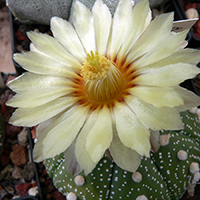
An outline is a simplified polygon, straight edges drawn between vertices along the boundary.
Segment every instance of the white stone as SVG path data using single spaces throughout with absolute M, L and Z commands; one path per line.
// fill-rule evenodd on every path
M 148 199 L 145 195 L 141 195 L 137 197 L 136 200 L 148 200 Z
M 189 8 L 189 9 L 185 11 L 185 13 L 188 19 L 197 18 L 198 18 L 198 11 L 194 8 Z
M 69 193 L 68 194 L 66 198 L 68 200 L 77 200 L 77 197 L 75 193 L 71 192 Z
M 139 183 L 142 179 L 142 174 L 139 172 L 135 172 L 132 174 L 132 178 L 134 182 Z
M 78 186 L 82 186 L 85 182 L 85 180 L 83 176 L 81 175 L 77 175 L 74 179 L 75 184 Z
M 200 171 L 199 165 L 200 164 L 196 162 L 192 162 L 190 166 L 190 171 L 192 174 L 196 174 L 195 173 Z
M 183 161 L 187 159 L 188 157 L 188 156 L 187 152 L 183 150 L 179 150 L 177 154 L 178 159 Z
M 32 196 L 36 196 L 38 193 L 38 186 L 31 188 L 28 190 L 28 194 Z
M 170 134 L 166 134 L 168 135 L 160 135 L 159 142 L 161 146 L 165 146 L 169 144 L 170 136 Z
M 21 197 L 19 195 L 15 195 L 11 198 L 13 199 L 17 199 Z

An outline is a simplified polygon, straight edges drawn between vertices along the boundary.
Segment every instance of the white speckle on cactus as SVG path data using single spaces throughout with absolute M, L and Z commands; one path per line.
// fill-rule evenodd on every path
M 132 175 L 132 180 L 137 183 L 141 182 L 142 178 L 142 174 L 141 173 L 136 171 L 136 173 L 135 171 Z
M 195 173 L 200 171 L 199 167 L 199 163 L 195 162 L 192 162 L 190 166 L 190 171 L 192 174 L 196 174 Z
M 196 112 L 197 115 L 200 116 L 200 109 L 197 109 Z
M 191 197 L 195 196 L 194 195 L 195 189 L 195 185 L 191 184 L 190 184 L 187 189 L 188 195 Z
M 75 184 L 78 186 L 82 186 L 85 182 L 85 180 L 83 176 L 81 175 L 77 175 L 74 179 Z
M 179 150 L 177 154 L 178 159 L 183 161 L 187 159 L 188 157 L 188 156 L 187 152 L 183 150 Z
M 165 146 L 169 144 L 170 134 L 166 134 L 168 135 L 161 135 L 159 139 L 159 142 L 161 146 Z
M 196 107 L 192 108 L 189 110 L 190 113 L 195 114 L 196 113 L 198 108 Z
M 148 200 L 148 199 L 145 195 L 141 195 L 137 197 L 136 200 Z
M 75 193 L 71 192 L 69 193 L 68 194 L 66 198 L 68 200 L 77 200 L 77 197 Z
M 192 184 L 196 184 L 200 179 L 200 172 L 196 172 L 194 175 L 194 176 L 192 180 Z

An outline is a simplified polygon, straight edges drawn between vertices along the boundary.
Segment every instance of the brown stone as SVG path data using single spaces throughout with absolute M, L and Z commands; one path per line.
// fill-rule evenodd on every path
M 10 162 L 10 161 L 9 157 L 5 154 L 3 153 L 0 158 L 0 163 L 2 167 L 3 167 L 9 164 Z
M 50 195 L 56 200 L 66 200 L 66 198 L 63 194 L 56 190 Z
M 28 154 L 26 149 L 22 146 L 18 144 L 17 144 L 13 146 L 13 152 L 11 152 L 10 157 L 14 165 L 18 166 L 23 165 L 28 161 Z
M 12 138 L 16 138 L 18 133 L 21 131 L 21 127 L 17 127 L 10 124 L 7 124 L 6 127 L 6 133 L 8 137 Z
M 25 196 L 29 195 L 28 194 L 28 191 L 31 187 L 32 185 L 29 183 L 28 183 L 21 185 L 17 185 L 16 188 L 17 192 L 20 197 Z

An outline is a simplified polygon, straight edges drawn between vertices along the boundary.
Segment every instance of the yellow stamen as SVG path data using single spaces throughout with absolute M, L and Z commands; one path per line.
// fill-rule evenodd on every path
M 105 78 L 110 67 L 110 63 L 104 56 L 100 56 L 98 52 L 93 53 L 93 51 L 90 51 L 91 55 L 89 54 L 87 54 L 87 59 L 86 57 L 87 62 L 85 62 L 81 69 L 81 75 L 82 75 L 84 80 L 86 80 L 101 79 Z
M 87 54 L 86 62 L 84 64 L 81 69 L 81 74 L 83 77 L 85 90 L 91 100 L 96 102 L 98 103 L 102 103 L 115 100 L 122 93 L 124 86 L 124 81 L 121 73 L 117 67 L 110 61 L 104 56 L 100 56 L 98 52 L 93 53 L 91 50 L 90 54 Z

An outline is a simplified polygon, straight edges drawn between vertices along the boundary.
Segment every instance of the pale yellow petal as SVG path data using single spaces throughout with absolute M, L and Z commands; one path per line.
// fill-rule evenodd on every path
M 113 134 L 113 139 L 109 148 L 110 153 L 114 161 L 118 166 L 124 170 L 126 170 L 132 172 L 136 171 L 139 166 L 141 163 L 141 156 L 135 151 L 128 147 L 124 146 L 120 140 L 117 134 L 117 133 L 116 129 Z
M 94 31 L 93 19 L 92 14 L 88 8 L 78 1 L 76 1 L 72 15 L 73 23 L 75 27 L 77 33 L 86 51 L 87 52 L 89 53 L 91 51 L 95 52 L 96 50 L 95 38 Z
M 161 129 L 170 130 L 178 130 L 183 128 L 183 124 L 178 111 L 174 108 L 170 108 L 166 107 L 157 108 L 150 104 L 146 103 L 142 101 L 136 97 L 133 97 L 129 96 L 128 98 L 127 96 L 126 102 L 132 110 L 136 115 L 140 121 L 141 122 L 149 129 L 156 130 L 163 130 Z
M 132 22 L 131 13 L 132 15 L 132 9 L 131 2 L 126 0 L 121 0 L 119 2 L 114 15 L 112 26 L 111 35 L 111 39 L 108 52 L 109 56 L 111 60 L 114 60 L 117 54 L 117 53 L 126 39 L 127 39 L 126 37 L 127 33 L 126 32 Z
M 147 53 L 152 51 L 156 49 L 162 43 L 160 43 L 171 30 L 172 28 L 173 17 L 173 13 L 169 13 L 167 14 L 163 14 L 156 17 L 150 24 L 141 36 L 133 46 L 128 56 L 127 57 L 127 63 L 130 63 L 135 60 L 143 56 Z M 158 28 L 159 26 L 159 30 L 158 32 Z
M 73 142 L 84 123 L 87 117 L 88 111 L 88 107 L 73 107 L 62 115 L 48 127 L 42 133 L 38 135 L 37 141 L 35 145 L 33 155 L 34 153 L 34 160 L 38 162 L 39 162 L 47 158 L 55 157 L 58 154 L 65 151 L 71 144 Z
M 13 80 L 8 83 L 7 86 L 17 93 L 24 92 L 24 93 L 29 91 L 32 90 L 35 92 L 37 90 L 43 90 L 43 92 L 50 92 L 52 88 L 53 89 L 58 89 L 59 87 L 63 88 L 64 87 L 68 87 L 73 85 L 73 82 L 68 79 L 62 77 L 52 76 L 47 76 L 35 74 L 29 72 L 25 72 L 23 75 L 19 76 Z
M 174 86 L 179 84 L 185 80 L 195 77 L 199 72 L 200 74 L 200 69 L 193 65 L 185 63 L 175 63 L 177 64 L 173 64 L 158 68 L 158 67 L 152 68 L 154 67 L 148 68 L 148 67 L 137 71 L 138 74 L 142 74 L 141 75 L 135 78 L 133 82 L 140 85 L 157 86 Z
M 175 89 L 175 91 L 179 93 L 179 95 L 183 98 L 184 102 L 184 105 L 182 105 L 178 107 L 175 108 L 179 111 L 179 112 L 191 109 L 191 108 L 196 107 L 200 105 L 200 97 L 198 96 L 194 93 L 182 87 L 177 86 L 173 88 Z
M 34 126 L 62 112 L 63 111 L 68 109 L 75 101 L 75 99 L 71 97 L 62 97 L 49 102 L 43 105 L 38 106 L 33 108 L 17 108 L 10 119 L 10 123 L 16 126 L 27 126 L 29 127 Z
M 93 126 L 96 122 L 98 117 L 98 111 L 93 111 L 89 116 L 86 122 L 80 132 L 78 136 L 77 141 L 75 145 L 75 152 L 76 158 L 78 162 L 80 165 L 81 169 L 84 169 L 84 173 L 87 175 L 88 174 L 93 170 L 96 165 L 98 161 L 95 163 L 90 156 L 87 150 L 86 149 L 86 143 L 87 137 Z
M 121 48 L 118 55 L 119 59 L 123 59 L 126 55 L 130 49 L 135 43 L 142 34 L 149 24 L 151 20 L 151 11 L 149 8 L 149 1 L 147 0 L 143 0 L 139 2 L 133 8 L 131 16 L 132 20 L 128 25 L 127 30 L 124 30 L 125 32 L 124 36 L 125 40 L 124 40 Z M 139 16 L 141 17 L 138 17 Z
M 27 34 L 29 38 L 33 43 L 36 48 L 37 49 L 41 52 L 61 62 L 68 63 L 69 65 L 73 65 L 75 66 L 79 64 L 80 64 L 77 57 L 76 56 L 72 56 L 69 52 L 68 53 L 65 49 L 56 39 L 46 34 L 39 33 L 33 32 L 28 32 Z M 66 36 L 64 35 L 63 37 L 65 38 Z
M 111 25 L 112 17 L 111 19 L 111 14 L 108 8 L 107 7 L 101 0 L 97 0 L 94 5 L 92 10 L 94 27 L 95 33 L 96 48 L 100 55 L 106 55 L 108 39 L 110 34 Z
M 85 61 L 86 53 L 82 44 L 76 32 L 71 24 L 67 21 L 58 17 L 54 17 L 52 18 L 51 19 L 51 30 L 53 33 L 53 35 L 60 44 L 71 54 L 81 62 Z
M 47 75 L 51 75 L 65 77 L 77 77 L 76 71 L 79 70 L 80 66 L 81 66 L 80 63 L 77 63 L 77 65 L 70 65 L 67 63 L 62 62 L 62 58 L 61 60 L 56 60 L 47 56 L 47 55 L 36 52 L 31 51 L 23 54 L 14 54 L 14 60 L 19 64 L 25 69 L 31 72 L 39 74 Z
M 65 96 L 74 91 L 73 86 L 72 88 L 73 83 L 67 79 L 65 78 L 60 77 L 46 76 L 38 75 L 27 72 L 12 81 L 10 81 L 7 85 L 14 91 L 18 93 L 8 101 L 7 102 L 7 106 L 26 108 L 32 108 L 49 102 L 53 100 L 62 96 Z
M 161 40 L 159 45 L 158 45 L 153 49 L 149 49 L 149 51 L 145 53 L 146 54 L 139 59 L 134 62 L 134 67 L 139 68 L 143 68 L 141 67 L 147 66 L 160 60 L 172 54 L 177 50 L 179 46 L 185 39 L 188 32 L 188 30 L 186 30 L 178 33 L 174 33 L 170 32 L 165 34 L 165 37 Z M 151 44 L 151 41 L 150 42 Z
M 68 148 L 64 151 L 65 161 L 65 166 L 68 172 L 69 172 L 73 175 L 76 175 L 81 172 L 82 169 L 81 169 L 80 165 L 77 160 L 75 154 L 75 147 L 76 139 L 75 139 Z
M 174 107 L 178 106 L 183 105 L 184 102 L 181 96 L 171 87 L 156 87 L 140 86 L 136 86 L 129 90 L 132 95 L 137 97 L 143 101 L 152 105 L 158 108 L 165 106 L 173 108 Z
M 103 106 L 105 107 L 101 108 L 98 114 L 98 116 L 95 123 L 89 132 L 87 136 L 86 143 L 86 149 L 92 159 L 95 163 L 99 161 L 102 158 L 105 151 L 110 145 L 113 136 L 112 135 L 112 122 L 110 112 L 108 107 L 107 106 Z
M 55 121 L 60 117 L 60 114 L 57 115 L 39 124 L 36 128 L 36 132 L 37 138 L 39 134 L 43 133 L 46 128 L 48 127 Z
M 157 131 L 150 130 L 150 135 L 151 133 L 150 137 L 151 149 L 151 151 L 155 152 L 154 153 L 158 151 L 160 147 L 159 138 L 160 140 L 160 133 L 161 132 Z
M 165 58 L 155 63 L 148 65 L 147 68 L 149 68 L 153 67 L 153 68 L 157 67 L 159 68 L 168 65 L 179 63 L 186 63 L 190 64 L 195 65 L 200 61 L 200 51 L 196 49 L 191 49 L 187 48 L 185 49 L 181 49 L 177 51 L 176 51 L 172 54 Z
M 126 106 L 121 103 L 116 102 L 115 105 L 114 109 L 115 119 L 115 124 L 118 134 L 119 137 L 121 141 L 125 146 L 134 150 L 141 155 L 145 155 L 145 156 L 149 157 L 150 145 L 150 140 L 149 142 L 150 134 L 150 133 L 148 129 L 140 122 L 135 114 Z

